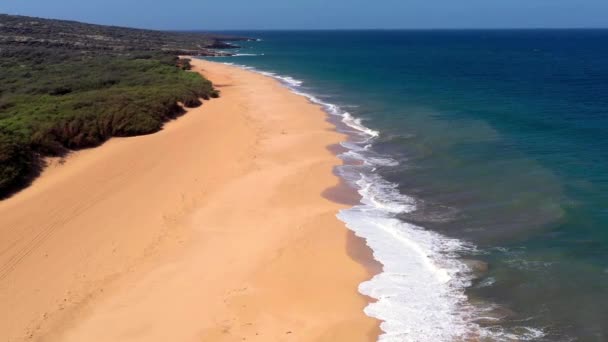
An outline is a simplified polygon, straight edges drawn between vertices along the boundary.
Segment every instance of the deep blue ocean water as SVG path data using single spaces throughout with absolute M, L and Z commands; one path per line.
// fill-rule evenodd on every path
M 339 215 L 359 236 L 365 237 L 384 267 L 384 273 L 361 285 L 361 291 L 380 300 L 366 309 L 367 314 L 384 320 L 382 341 L 438 341 L 479 336 L 484 340 L 608 341 L 608 30 L 533 30 L 468 31 L 301 31 L 237 32 L 262 41 L 243 43 L 239 53 L 252 55 L 214 59 L 294 78 L 283 79 L 284 84 L 324 105 L 330 114 L 340 116 L 353 131 L 344 161 L 364 160 L 364 166 L 345 166 L 340 171 L 363 196 L 363 204 Z M 487 262 L 488 272 L 469 272 L 470 259 Z M 356 129 L 360 123 L 371 130 L 367 133 Z

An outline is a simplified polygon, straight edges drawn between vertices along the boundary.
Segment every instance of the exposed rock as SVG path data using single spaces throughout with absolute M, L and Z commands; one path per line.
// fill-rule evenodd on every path
M 484 274 L 488 272 L 489 267 L 488 263 L 485 262 L 480 260 L 470 259 L 465 259 L 463 260 L 462 260 L 464 264 L 468 266 L 472 273 L 474 278 L 477 279 L 481 278 Z

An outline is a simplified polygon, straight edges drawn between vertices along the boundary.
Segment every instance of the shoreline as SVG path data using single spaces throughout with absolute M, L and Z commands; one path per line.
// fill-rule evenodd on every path
M 256 340 L 376 341 L 380 323 L 362 312 L 369 301 L 357 291 L 358 284 L 372 276 L 369 265 L 358 263 L 372 254 L 365 243 L 336 218 L 337 211 L 349 206 L 325 198 L 322 192 L 339 184 L 339 178 L 331 172 L 341 162 L 329 147 L 345 138 L 326 120 L 327 114 L 303 97 L 292 93 L 272 78 L 226 65 L 192 59 L 196 70 L 202 71 L 222 92 L 222 98 L 209 101 L 169 124 L 160 132 L 149 136 L 112 139 L 101 147 L 72 154 L 65 164 L 49 168 L 28 188 L 0 204 L 1 263 L 3 275 L 0 281 L 0 330 L 3 338 L 74 341 Z

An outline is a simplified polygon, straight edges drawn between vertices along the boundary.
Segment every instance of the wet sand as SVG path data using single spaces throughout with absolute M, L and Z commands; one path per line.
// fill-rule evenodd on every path
M 64 163 L 52 163 L 29 188 L 0 203 L 0 341 L 375 341 L 379 323 L 363 314 L 367 299 L 357 293 L 357 286 L 377 269 L 369 250 L 335 217 L 337 211 L 348 206 L 349 193 L 332 171 L 341 161 L 327 148 L 344 139 L 326 119 L 326 114 L 317 106 L 292 93 L 271 78 L 229 66 L 195 60 L 195 70 L 202 72 L 223 92 L 221 98 L 209 101 L 169 124 L 159 133 L 147 136 L 113 139 L 99 148 L 72 153 Z M 340 202 L 329 200 L 333 196 L 345 199 Z

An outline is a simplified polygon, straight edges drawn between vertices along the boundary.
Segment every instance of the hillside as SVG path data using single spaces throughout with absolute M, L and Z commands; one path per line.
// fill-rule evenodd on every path
M 57 20 L 0 14 L 0 46 L 17 46 L 40 47 L 68 49 L 82 51 L 112 52 L 147 51 L 163 51 L 175 54 L 188 55 L 209 55 L 228 54 L 214 49 L 221 48 L 231 48 L 236 46 L 224 42 L 229 41 L 247 40 L 245 38 L 233 37 L 211 34 L 180 32 L 168 32 L 99 25 L 89 24 L 72 21 Z

